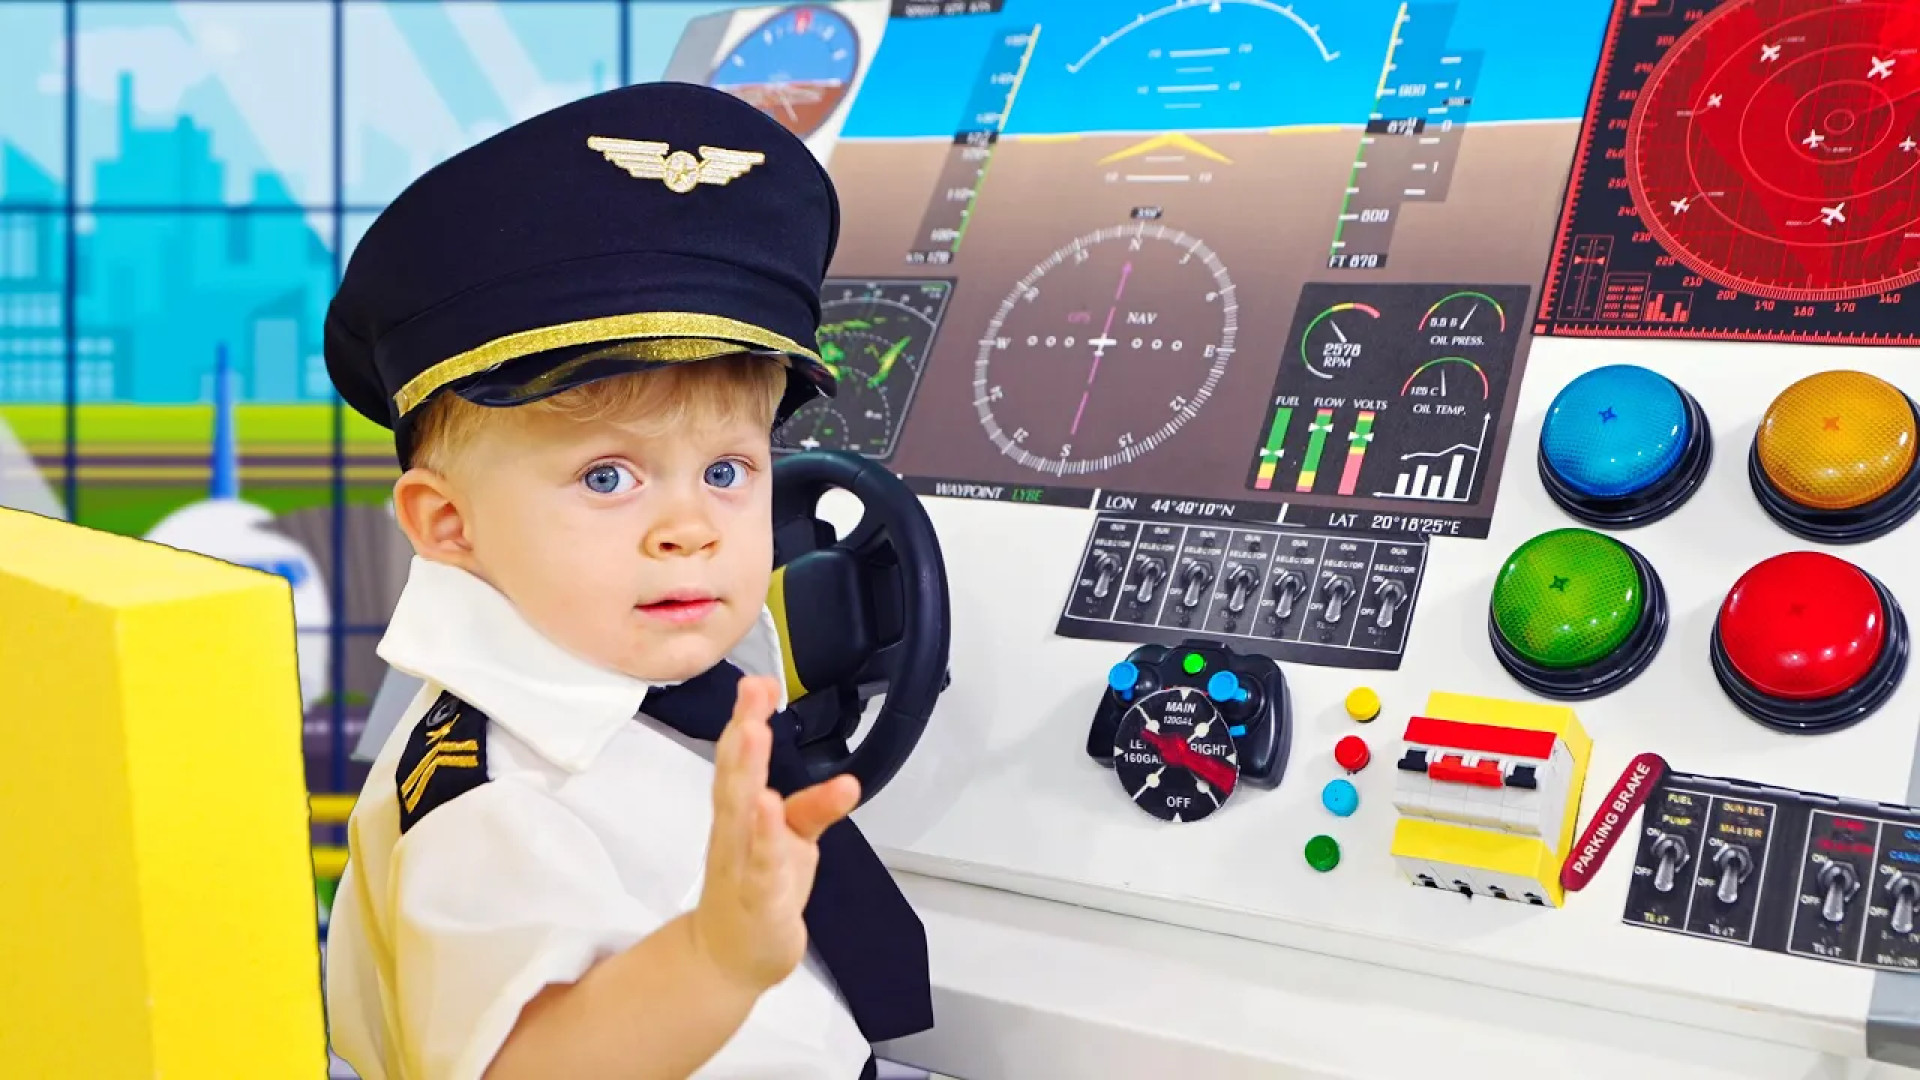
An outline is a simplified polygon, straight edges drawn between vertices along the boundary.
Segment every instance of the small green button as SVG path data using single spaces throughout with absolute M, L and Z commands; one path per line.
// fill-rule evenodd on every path
M 1645 594 L 1638 568 L 1621 543 L 1607 536 L 1587 529 L 1571 528 L 1543 532 L 1515 549 L 1500 571 L 1491 598 L 1492 619 L 1503 640 L 1525 659 L 1544 668 L 1569 669 L 1595 663 L 1617 650 L 1638 626 L 1644 612 Z
M 1307 842 L 1305 849 L 1306 859 L 1310 866 L 1321 872 L 1326 872 L 1335 868 L 1341 859 L 1338 843 L 1330 836 L 1322 834 L 1315 836 Z
M 1190 675 L 1198 674 L 1206 668 L 1206 661 L 1202 656 L 1196 653 L 1187 653 L 1182 662 L 1184 671 Z

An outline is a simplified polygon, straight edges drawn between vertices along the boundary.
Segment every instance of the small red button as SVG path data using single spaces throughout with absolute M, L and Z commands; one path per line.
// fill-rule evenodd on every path
M 1760 693 L 1788 700 L 1809 700 L 1830 697 L 1850 689 L 1869 673 L 1886 640 L 1886 613 L 1873 583 L 1860 569 L 1846 561 L 1824 553 L 1805 551 L 1782 554 L 1762 561 L 1747 571 L 1729 591 L 1718 614 L 1718 632 L 1728 660 L 1737 674 Z
M 1370 762 L 1370 751 L 1364 740 L 1357 736 L 1350 735 L 1339 739 L 1334 752 L 1337 763 L 1351 774 L 1360 771 Z

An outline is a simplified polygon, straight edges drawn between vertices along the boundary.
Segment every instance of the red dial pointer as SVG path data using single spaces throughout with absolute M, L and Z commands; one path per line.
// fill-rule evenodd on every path
M 1231 767 L 1222 762 L 1194 751 L 1187 742 L 1175 736 L 1143 730 L 1141 735 L 1160 755 L 1168 764 L 1187 769 L 1226 795 L 1230 795 L 1236 783 L 1236 773 Z

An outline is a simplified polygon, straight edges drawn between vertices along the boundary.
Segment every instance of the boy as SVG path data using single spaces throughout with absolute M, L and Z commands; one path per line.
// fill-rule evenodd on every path
M 521 123 L 427 172 L 384 212 L 360 243 L 328 315 L 325 355 L 337 389 L 358 412 L 393 429 L 402 469 L 392 502 L 416 555 L 379 655 L 425 684 L 378 758 L 350 822 L 350 860 L 331 921 L 327 980 L 333 1045 L 368 1080 L 648 1077 L 784 1077 L 847 1080 L 873 1073 L 870 1045 L 932 1026 L 923 930 L 850 819 L 858 784 L 847 776 L 807 788 L 781 695 L 782 648 L 763 602 L 771 571 L 770 432 L 832 380 L 815 352 L 819 289 L 838 231 L 837 201 L 826 174 L 799 140 L 749 106 L 705 87 L 656 83 L 602 93 Z

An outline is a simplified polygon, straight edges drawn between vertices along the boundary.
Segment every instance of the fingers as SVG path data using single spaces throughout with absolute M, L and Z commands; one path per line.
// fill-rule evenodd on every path
M 756 826 L 754 808 L 758 796 L 766 790 L 772 737 L 768 721 L 772 699 L 766 679 L 743 679 L 739 685 L 733 716 L 715 748 L 713 791 L 713 849 L 729 867 L 735 867 L 748 856 Z
M 777 908 L 791 855 L 791 839 L 786 830 L 782 801 L 776 792 L 763 789 L 752 803 L 752 843 L 746 866 L 747 877 L 753 884 L 750 891 L 756 899 Z
M 809 842 L 815 842 L 825 830 L 848 815 L 858 803 L 860 788 L 858 780 L 849 775 L 842 775 L 794 794 L 785 802 L 785 824 L 795 835 Z

